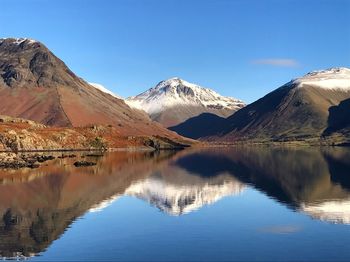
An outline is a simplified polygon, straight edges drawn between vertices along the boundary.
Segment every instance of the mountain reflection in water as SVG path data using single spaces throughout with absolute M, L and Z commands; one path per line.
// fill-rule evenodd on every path
M 192 150 L 177 152 L 118 152 L 108 153 L 102 158 L 91 158 L 98 163 L 94 167 L 75 168 L 72 164 L 75 159 L 56 159 L 47 165 L 35 170 L 0 171 L 0 257 L 12 257 L 17 255 L 30 256 L 43 251 L 68 228 L 79 217 L 89 211 L 94 212 L 101 211 L 122 196 L 133 196 L 149 203 L 168 215 L 177 216 L 188 213 L 215 202 L 226 196 L 234 196 L 244 192 L 246 187 L 251 187 L 261 192 L 292 209 L 309 215 L 313 218 L 335 223 L 350 223 L 350 150 L 345 148 L 324 149 L 320 150 L 315 148 L 299 149 L 241 147 L 243 148 L 227 148 Z

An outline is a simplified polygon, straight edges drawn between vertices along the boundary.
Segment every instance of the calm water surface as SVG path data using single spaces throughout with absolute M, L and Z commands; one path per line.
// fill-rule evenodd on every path
M 0 257 L 15 257 L 41 261 L 54 260 L 129 260 L 177 261 L 181 260 L 268 261 L 280 260 L 295 261 L 325 261 L 350 260 L 350 150 L 345 148 L 326 149 L 228 148 L 191 151 L 153 153 L 147 152 L 113 152 L 99 158 L 89 157 L 84 158 L 97 161 L 97 166 L 76 168 L 71 164 L 77 159 L 57 159 L 36 170 L 0 171 Z

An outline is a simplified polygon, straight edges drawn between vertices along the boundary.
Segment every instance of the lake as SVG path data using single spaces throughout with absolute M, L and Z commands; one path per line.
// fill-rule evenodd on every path
M 91 260 L 152 261 L 278 261 L 338 261 L 350 260 L 350 148 L 294 148 L 238 147 L 156 152 L 110 152 L 101 157 L 85 156 L 85 159 L 98 162 L 96 166 L 76 168 L 73 163 L 77 158 L 57 159 L 47 162 L 38 169 L 0 171 L 0 258 L 29 259 L 35 261 Z

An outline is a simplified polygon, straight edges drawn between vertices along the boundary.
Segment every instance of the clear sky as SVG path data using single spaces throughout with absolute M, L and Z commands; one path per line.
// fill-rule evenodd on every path
M 18 0 L 14 1 L 0 0 L 0 37 L 27 37 L 42 41 L 78 75 L 88 81 L 100 83 L 124 97 L 137 94 L 165 79 L 176 76 L 213 89 L 224 95 L 232 96 L 251 102 L 288 81 L 309 71 L 337 66 L 350 67 L 350 0 L 158 0 Z

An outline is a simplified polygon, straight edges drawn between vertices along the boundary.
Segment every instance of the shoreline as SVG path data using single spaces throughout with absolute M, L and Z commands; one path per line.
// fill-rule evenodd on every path
M 183 150 L 187 148 L 191 148 L 191 146 L 187 146 L 189 147 L 185 147 L 163 148 L 158 148 L 160 149 L 149 147 L 131 147 L 111 148 L 103 149 L 93 148 L 89 148 L 67 149 L 39 149 L 19 150 L 15 151 L 11 150 L 0 150 L 0 153 L 15 153 L 13 154 L 22 153 L 42 153 L 46 152 L 48 153 L 53 152 L 51 153 L 58 152 L 107 152 L 128 151 L 178 151 Z
M 118 152 L 118 151 L 122 152 L 149 151 L 149 152 L 156 151 L 179 151 L 187 149 L 202 148 L 214 148 L 237 147 L 300 147 L 318 147 L 322 148 L 333 147 L 350 147 L 350 143 L 336 144 L 327 144 L 305 143 L 299 143 L 296 141 L 294 142 L 245 142 L 229 143 L 203 142 L 199 144 L 186 147 L 163 148 L 141 147 L 131 147 L 109 148 L 105 149 L 91 148 L 73 148 L 65 149 L 67 148 L 49 149 L 39 149 L 19 150 L 15 151 L 11 150 L 0 150 L 0 154 L 5 153 L 12 153 L 16 154 L 21 153 L 48 153 L 71 152 Z

